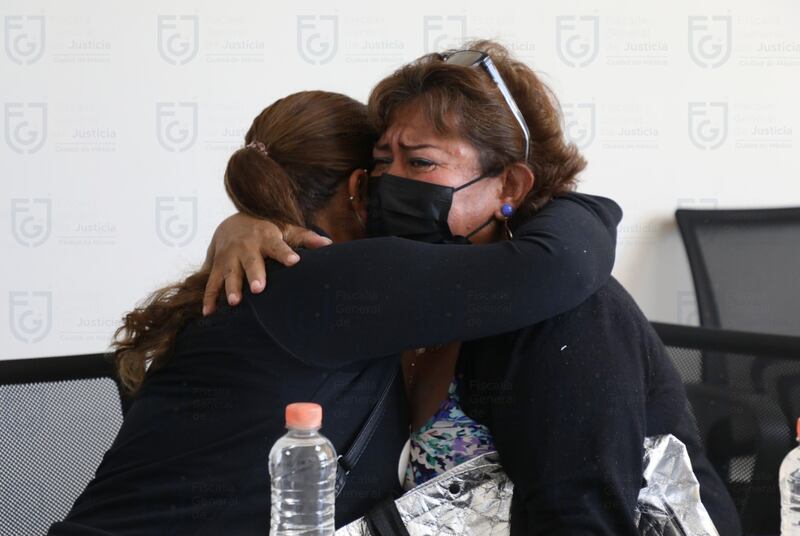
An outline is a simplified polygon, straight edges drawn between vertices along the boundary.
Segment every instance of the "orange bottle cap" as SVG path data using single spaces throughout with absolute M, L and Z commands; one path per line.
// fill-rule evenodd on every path
M 800 418 L 798 418 L 797 423 L 797 427 L 796 431 L 797 433 L 796 437 L 800 442 Z
M 286 426 L 289 428 L 304 430 L 320 429 L 322 422 L 322 408 L 319 404 L 313 403 L 307 403 L 293 403 L 286 406 L 285 414 Z

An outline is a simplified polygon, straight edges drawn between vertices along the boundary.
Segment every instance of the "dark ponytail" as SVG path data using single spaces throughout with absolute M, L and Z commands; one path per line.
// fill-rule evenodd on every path
M 304 225 L 305 221 L 297 201 L 297 185 L 286 172 L 272 157 L 253 146 L 247 146 L 236 151 L 229 160 L 225 173 L 224 181 L 227 194 L 238 210 L 243 213 L 282 224 Z

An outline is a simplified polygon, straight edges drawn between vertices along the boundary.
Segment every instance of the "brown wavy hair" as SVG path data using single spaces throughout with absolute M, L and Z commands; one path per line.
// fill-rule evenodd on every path
M 511 163 L 524 161 L 525 141 L 522 131 L 497 87 L 483 69 L 444 63 L 442 54 L 433 53 L 425 56 L 399 69 L 379 83 L 371 93 L 368 104 L 371 119 L 381 133 L 386 130 L 392 121 L 392 115 L 408 105 L 420 105 L 439 134 L 460 136 L 468 140 L 478 151 L 483 174 L 498 172 Z M 505 47 L 495 41 L 479 40 L 465 44 L 464 49 L 477 50 L 488 54 L 501 75 L 525 119 L 530 131 L 531 141 L 528 164 L 535 176 L 534 186 L 509 223 L 514 226 L 524 221 L 554 196 L 574 190 L 578 175 L 587 164 L 575 145 L 566 141 L 563 133 L 561 109 L 555 94 L 527 65 L 515 59 Z
M 255 141 L 263 143 L 269 153 L 267 157 L 255 147 L 244 147 L 236 151 L 228 161 L 224 177 L 227 194 L 239 211 L 283 225 L 289 224 L 306 226 L 314 219 L 314 214 L 328 203 L 341 183 L 356 169 L 369 168 L 372 148 L 377 138 L 376 132 L 369 121 L 366 106 L 344 95 L 320 91 L 307 91 L 293 94 L 277 101 L 262 111 L 254 120 L 245 137 L 245 145 Z M 182 281 L 157 290 L 124 317 L 122 326 L 116 330 L 112 345 L 119 379 L 129 394 L 137 394 L 149 371 L 157 370 L 172 354 L 178 332 L 190 322 L 202 317 L 201 309 L 204 290 L 210 271 L 205 268 L 190 275 Z

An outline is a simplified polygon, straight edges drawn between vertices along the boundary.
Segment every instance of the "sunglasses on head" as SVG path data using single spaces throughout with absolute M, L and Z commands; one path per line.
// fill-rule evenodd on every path
M 527 162 L 529 158 L 530 138 L 530 133 L 526 122 L 510 92 L 497 69 L 488 54 L 480 51 L 470 50 L 462 50 L 441 56 L 445 63 L 469 67 L 473 67 L 478 66 L 488 73 L 490 77 L 498 87 L 508 106 L 522 130 L 525 140 L 525 161 Z

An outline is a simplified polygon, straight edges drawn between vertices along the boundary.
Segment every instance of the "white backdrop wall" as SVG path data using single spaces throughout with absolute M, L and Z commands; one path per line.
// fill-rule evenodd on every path
M 451 47 L 472 36 L 500 39 L 546 78 L 563 102 L 566 134 L 582 148 L 590 163 L 582 178 L 581 190 L 614 197 L 624 208 L 615 272 L 651 319 L 692 324 L 698 321 L 689 269 L 674 222 L 676 207 L 752 207 L 800 205 L 800 163 L 797 133 L 800 125 L 800 4 L 797 0 L 729 1 L 476 1 L 391 3 L 210 1 L 133 2 L 2 0 L 4 52 L 0 53 L 0 81 L 4 135 L 0 145 L 0 210 L 2 258 L 0 273 L 0 359 L 104 351 L 121 316 L 149 291 L 198 267 L 215 225 L 233 210 L 222 189 L 223 168 L 253 119 L 269 102 L 294 91 L 317 88 L 342 92 L 363 100 L 377 80 L 421 53 Z

